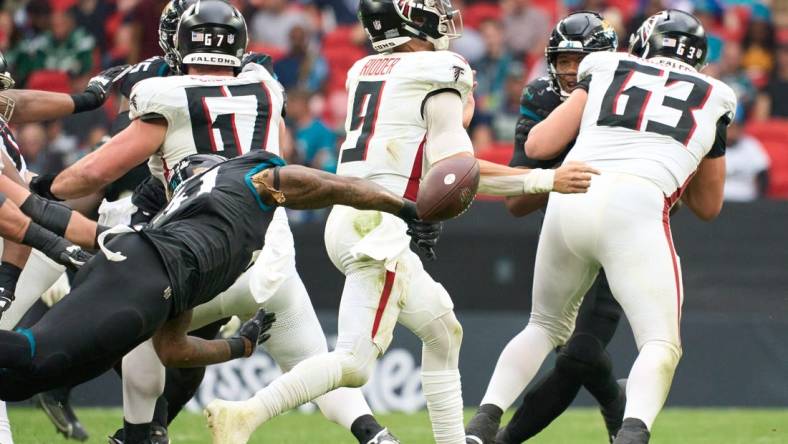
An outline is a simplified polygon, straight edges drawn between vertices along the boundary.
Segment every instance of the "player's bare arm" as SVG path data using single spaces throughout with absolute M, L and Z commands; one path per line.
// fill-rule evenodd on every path
M 579 131 L 583 112 L 588 96 L 587 92 L 581 88 L 576 88 L 568 99 L 554 110 L 547 118 L 533 127 L 525 144 L 525 149 L 528 156 L 535 159 L 544 160 L 554 158 L 570 143 L 576 138 Z
M 2 95 L 14 102 L 14 110 L 9 120 L 13 123 L 23 123 L 50 120 L 60 118 L 75 113 L 93 110 L 103 105 L 113 84 L 125 75 L 128 65 L 124 65 L 110 68 L 91 78 L 84 92 L 76 94 L 71 94 L 34 90 L 12 90 L 3 91 Z
M 252 180 L 258 192 L 265 203 L 295 209 L 314 209 L 327 207 L 336 204 L 349 206 L 364 210 L 376 210 L 396 214 L 401 211 L 406 204 L 404 199 L 391 193 L 375 183 L 359 178 L 340 176 L 310 168 L 296 165 L 290 165 L 276 169 L 267 169 L 253 176 Z
M 154 335 L 152 339 L 157 354 L 163 365 L 167 367 L 201 367 L 253 355 L 257 345 L 266 341 L 270 335 L 266 333 L 270 328 L 275 320 L 274 314 L 268 314 L 261 308 L 254 317 L 242 325 L 237 336 L 226 339 L 219 339 L 209 340 L 187 335 L 192 318 L 192 310 L 187 311 L 164 324 Z
M 699 218 L 705 221 L 710 221 L 717 217 L 721 211 L 723 204 L 723 194 L 726 171 L 725 156 L 713 158 L 706 158 L 700 163 L 696 173 L 691 180 L 684 193 L 682 199 L 683 203 Z
M 510 214 L 516 217 L 524 217 L 546 206 L 549 198 L 549 193 L 539 193 L 537 194 L 526 194 L 519 196 L 514 196 L 506 197 L 504 202 L 506 207 Z
M 135 119 L 128 127 L 116 135 L 100 148 L 81 159 L 56 177 L 52 183 L 50 189 L 53 196 L 60 199 L 67 199 L 85 196 L 115 181 L 132 168 L 143 162 L 158 150 L 165 138 L 167 130 L 166 120 L 160 119 L 145 121 L 141 119 Z

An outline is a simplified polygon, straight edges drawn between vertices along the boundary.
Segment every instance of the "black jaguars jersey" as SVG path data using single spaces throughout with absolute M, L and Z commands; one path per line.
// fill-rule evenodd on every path
M 13 162 L 20 175 L 24 178 L 24 175 L 27 170 L 26 164 L 23 157 L 20 149 L 10 129 L 4 120 L 0 118 L 0 147 L 9 157 Z
M 538 160 L 529 158 L 525 153 L 524 145 L 532 128 L 547 117 L 550 113 L 562 103 L 560 92 L 556 90 L 549 77 L 541 77 L 531 82 L 524 88 L 520 104 L 520 116 L 516 124 L 513 155 L 509 165 L 513 167 L 542 168 L 546 169 L 554 167 L 561 163 L 574 143 L 570 143 L 562 153 L 550 160 Z
M 135 84 L 147 78 L 168 76 L 173 72 L 163 57 L 152 57 L 135 65 L 130 70 L 119 82 L 118 89 L 123 96 L 128 99 Z M 105 192 L 105 196 L 108 201 L 115 201 L 123 191 L 132 191 L 151 174 L 145 161 L 108 186 Z M 112 125 L 110 133 L 113 136 L 127 127 L 131 123 L 128 110 L 118 114 Z
M 272 213 L 259 197 L 251 181 L 253 175 L 265 169 L 284 164 L 282 159 L 266 151 L 255 150 L 246 154 L 229 160 L 193 177 L 179 187 L 167 206 L 154 218 L 150 225 L 141 230 L 142 235 L 152 242 L 161 255 L 172 284 L 173 316 L 206 302 L 230 287 L 251 263 L 254 252 L 262 249 L 266 230 Z

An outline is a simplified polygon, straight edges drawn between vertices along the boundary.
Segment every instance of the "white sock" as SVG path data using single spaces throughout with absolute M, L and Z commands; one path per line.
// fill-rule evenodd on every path
M 4 401 L 0 401 L 0 444 L 13 444 L 13 440 L 11 431 L 9 418 L 8 416 L 6 403 Z
M 549 335 L 544 329 L 534 324 L 528 324 L 524 330 L 510 340 L 502 352 L 498 360 L 493 374 L 481 404 L 493 404 L 505 411 L 509 408 L 533 378 L 546 357 L 554 347 Z
M 138 346 L 126 355 L 122 360 L 123 378 L 123 403 L 124 419 L 132 424 L 143 424 L 151 422 L 153 418 L 157 399 L 163 392 L 166 378 L 165 369 L 158 357 L 153 346 L 152 340 L 149 339 Z
M 463 405 L 459 370 L 447 370 L 443 371 L 422 371 L 422 385 L 433 430 L 433 434 L 436 444 L 465 444 L 465 436 L 463 414 Z
M 252 403 L 257 413 L 255 427 L 286 411 L 299 406 L 338 387 L 342 378 L 342 364 L 335 358 L 336 352 L 320 355 L 304 360 L 289 371 L 277 378 L 270 384 L 256 393 L 248 402 Z
M 366 415 L 373 415 L 362 393 L 361 389 L 357 388 L 351 388 L 341 387 L 333 390 L 315 399 L 314 402 L 319 408 L 325 417 L 330 420 L 349 430 L 354 421 L 361 416 Z
M 47 290 L 54 284 L 63 273 L 66 268 L 57 264 L 38 251 L 33 249 L 19 279 L 14 304 L 5 312 L 0 320 L 0 330 L 12 330 L 29 309 L 41 296 Z
M 657 414 L 662 408 L 669 392 L 675 370 L 679 360 L 681 352 L 677 347 L 666 342 L 654 341 L 644 344 L 630 372 L 627 384 L 627 400 L 625 409 L 624 418 L 636 418 L 642 420 L 650 431 Z

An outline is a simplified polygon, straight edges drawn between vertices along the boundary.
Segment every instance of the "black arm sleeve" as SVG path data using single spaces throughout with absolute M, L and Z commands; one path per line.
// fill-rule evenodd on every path
M 727 128 L 730 123 L 730 117 L 726 115 L 718 119 L 715 140 L 711 149 L 705 157 L 708 158 L 717 158 L 725 155 L 727 140 Z

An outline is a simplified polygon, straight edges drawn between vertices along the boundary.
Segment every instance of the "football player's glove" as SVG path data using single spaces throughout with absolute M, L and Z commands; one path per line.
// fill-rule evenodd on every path
M 442 222 L 426 222 L 418 218 L 415 202 L 405 199 L 403 207 L 396 215 L 404 220 L 408 226 L 407 234 L 411 237 L 416 246 L 425 253 L 427 259 L 431 261 L 437 258 L 435 250 L 439 237 L 442 231 Z
M 240 327 L 238 334 L 238 338 L 245 338 L 252 345 L 245 350 L 244 357 L 248 357 L 252 355 L 257 345 L 261 344 L 268 340 L 270 336 L 267 332 L 269 331 L 276 319 L 274 313 L 268 313 L 261 307 L 254 316 Z
M 106 69 L 90 79 L 84 91 L 79 94 L 75 94 L 71 96 L 74 103 L 74 113 L 77 113 L 96 109 L 103 105 L 107 98 L 109 92 L 115 83 L 122 78 L 130 69 L 132 65 L 121 65 Z
M 64 200 L 53 195 L 51 191 L 51 187 L 56 175 L 52 174 L 46 174 L 42 175 L 38 175 L 33 177 L 28 184 L 30 191 L 46 199 L 56 201 L 60 201 Z
M 79 246 L 71 244 L 58 254 L 59 260 L 55 260 L 73 271 L 80 269 L 85 263 L 91 259 L 94 255 L 84 250 Z

